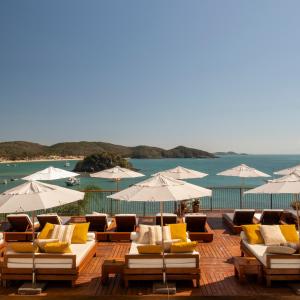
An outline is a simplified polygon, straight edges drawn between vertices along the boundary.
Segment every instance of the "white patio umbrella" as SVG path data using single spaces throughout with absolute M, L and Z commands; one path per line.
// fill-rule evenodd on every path
M 114 199 L 128 201 L 155 202 L 160 202 L 161 225 L 162 233 L 163 231 L 163 202 L 172 201 L 179 201 L 186 200 L 208 196 L 212 196 L 212 191 L 208 189 L 179 180 L 174 179 L 170 177 L 165 176 L 161 174 L 158 174 L 144 181 L 137 183 L 130 187 L 126 189 L 107 197 Z M 164 251 L 163 252 L 163 282 L 165 285 L 166 279 L 166 269 L 164 255 Z M 162 234 L 162 248 L 164 249 L 164 244 L 163 233 Z
M 29 181 L 6 191 L 0 194 L 0 213 L 9 213 L 32 212 L 32 223 L 34 224 L 35 213 L 34 212 L 38 210 L 46 209 L 64 205 L 80 200 L 84 199 L 84 193 L 54 185 L 52 185 L 35 181 Z M 35 267 L 35 256 L 33 252 L 33 261 L 32 284 L 33 290 L 36 286 Z M 32 226 L 33 244 L 35 236 L 34 231 L 34 226 Z
M 194 170 L 182 167 L 183 166 L 177 166 L 177 167 L 159 172 L 152 175 L 153 176 L 160 174 L 176 179 L 181 180 L 191 179 L 202 178 L 208 175 L 208 174 Z M 180 206 L 180 215 L 181 213 L 181 204 Z
M 240 208 L 242 208 L 242 199 L 244 182 L 244 178 L 266 177 L 271 177 L 271 176 L 256 169 L 243 164 L 240 165 L 227 170 L 221 172 L 216 175 L 229 176 L 239 177 L 242 178 L 242 182 L 240 190 Z
M 194 170 L 182 167 L 183 166 L 177 166 L 177 167 L 159 172 L 152 175 L 153 176 L 160 174 L 176 179 L 181 180 L 189 179 L 202 178 L 208 175 L 208 174 Z
M 118 183 L 121 179 L 128 178 L 135 178 L 145 176 L 144 174 L 137 172 L 131 170 L 126 168 L 122 168 L 119 166 L 118 166 L 100 171 L 89 175 L 92 177 L 107 179 L 112 179 L 116 181 L 116 189 L 118 192 L 119 188 Z
M 61 179 L 66 178 L 79 176 L 80 174 L 72 172 L 51 166 L 47 168 L 27 176 L 22 178 L 23 180 L 32 181 L 36 181 L 40 180 L 44 181 Z
M 300 174 L 295 172 L 295 173 L 290 174 L 280 178 L 272 180 L 269 180 L 267 183 L 260 186 L 256 188 L 246 191 L 245 194 L 293 194 L 297 201 L 298 199 L 299 201 L 300 187 Z M 299 225 L 299 208 L 297 203 L 296 205 L 298 224 L 298 228 L 300 228 Z
M 279 175 L 288 175 L 292 173 L 296 172 L 300 173 L 300 165 L 296 165 L 296 166 L 284 169 L 283 169 L 279 171 L 274 172 L 274 174 Z

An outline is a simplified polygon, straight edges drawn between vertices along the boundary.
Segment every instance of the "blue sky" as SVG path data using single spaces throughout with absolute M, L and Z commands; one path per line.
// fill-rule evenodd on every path
M 89 1 L 63 0 L 39 1 L 3 0 L 0 4 L 0 141 L 15 140 L 26 140 L 49 144 L 62 141 L 104 141 L 127 145 L 145 144 L 170 148 L 180 144 L 210 151 L 232 150 L 251 153 L 300 153 L 299 129 L 300 93 L 300 34 L 300 1 L 278 1 L 274 0 L 244 1 L 200 0 L 178 1 L 174 0 L 128 1 Z

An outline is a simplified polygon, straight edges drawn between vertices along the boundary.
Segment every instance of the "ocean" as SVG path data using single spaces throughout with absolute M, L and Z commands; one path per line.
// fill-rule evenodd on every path
M 216 174 L 221 171 L 238 165 L 243 163 L 255 168 L 272 176 L 272 178 L 276 178 L 273 173 L 278 170 L 299 164 L 300 162 L 300 155 L 228 155 L 213 159 L 131 159 L 130 161 L 139 172 L 145 174 L 145 178 L 129 179 L 122 180 L 119 185 L 120 189 L 123 189 L 134 183 L 145 179 L 154 173 L 167 169 L 173 168 L 179 165 L 188 168 L 204 172 L 210 175 L 200 179 L 189 180 L 189 182 L 205 187 L 210 187 L 215 191 L 211 200 L 205 200 L 203 206 L 207 208 L 237 208 L 239 205 L 239 191 L 237 187 L 241 186 L 242 182 L 240 178 L 223 176 L 217 176 Z M 17 185 L 22 182 L 21 178 L 49 166 L 73 170 L 77 161 L 69 161 L 70 167 L 65 167 L 65 161 L 46 161 L 42 162 L 25 162 L 6 165 L 5 163 L 0 163 L 0 182 L 7 180 L 9 184 L 0 184 L 0 192 Z M 82 175 L 80 185 L 72 188 L 83 190 L 90 185 L 106 190 L 115 190 L 115 182 L 103 179 L 91 178 L 87 175 Z M 264 208 L 268 208 L 270 204 L 267 196 L 258 197 L 252 198 L 249 194 L 249 199 L 243 207 Z M 95 199 L 94 203 L 90 203 L 90 211 L 94 210 L 103 211 L 110 210 L 115 213 L 115 209 L 108 207 L 105 198 L 102 199 Z M 280 195 L 276 195 L 273 200 L 273 208 L 278 207 L 289 207 L 290 199 Z M 244 187 L 251 188 L 263 184 L 268 178 L 250 178 L 244 180 Z M 122 203 L 121 208 L 122 212 L 130 211 L 139 205 Z M 50 182 L 58 185 L 65 186 L 65 180 L 58 180 Z M 174 206 L 170 205 L 166 211 L 172 211 Z

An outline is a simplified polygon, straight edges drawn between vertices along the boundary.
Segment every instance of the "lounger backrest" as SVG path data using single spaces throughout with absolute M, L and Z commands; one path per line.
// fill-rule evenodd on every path
M 46 224 L 46 223 L 55 224 L 62 224 L 61 220 L 58 215 L 38 215 L 37 218 L 39 222 L 40 226 L 39 227 L 39 231 L 43 231 L 42 230 Z
M 108 225 L 107 216 L 105 215 L 86 215 L 85 218 L 86 218 L 86 222 L 88 222 L 90 223 L 89 227 L 89 231 L 98 232 L 105 232 L 107 229 Z
M 28 215 L 26 214 L 12 214 L 7 216 L 7 219 L 11 226 L 11 230 L 17 232 L 24 232 L 32 228 L 32 223 Z
M 280 224 L 281 217 L 283 213 L 283 210 L 263 210 L 260 221 L 261 224 L 266 225 L 271 225 Z
M 207 219 L 207 216 L 205 215 L 194 215 L 196 216 L 190 215 L 186 215 L 185 218 L 185 222 L 187 225 L 187 231 L 190 232 L 205 232 L 205 227 Z
M 253 224 L 253 219 L 255 212 L 255 210 L 235 210 L 234 213 L 233 220 L 233 224 L 237 226 L 249 224 Z
M 177 222 L 177 215 L 163 215 L 163 224 L 164 226 L 168 224 L 176 224 Z M 156 215 L 156 225 L 161 225 L 161 216 Z
M 128 215 L 124 214 L 122 215 L 115 215 L 116 229 L 117 232 L 131 232 L 135 231 L 135 226 L 136 228 L 137 222 L 136 215 Z

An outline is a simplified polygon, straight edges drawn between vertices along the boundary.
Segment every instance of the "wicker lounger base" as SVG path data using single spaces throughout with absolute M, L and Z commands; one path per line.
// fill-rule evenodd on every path
M 76 255 L 72 254 L 66 256 L 72 258 L 73 264 L 72 268 L 68 269 L 55 268 L 47 269 L 36 269 L 36 280 L 59 281 L 71 281 L 73 287 L 76 281 L 82 270 L 90 261 L 96 254 L 96 243 L 89 251 L 78 267 L 76 267 Z M 4 286 L 6 286 L 7 280 L 32 280 L 32 270 L 29 268 L 7 268 L 7 261 L 8 257 L 15 257 L 15 254 L 10 254 L 4 257 L 4 261 L 2 269 L 2 274 L 1 278 Z M 42 256 L 46 257 L 50 257 L 54 259 L 57 257 L 61 258 L 61 255 L 57 254 L 53 254 L 49 255 L 43 252 Z M 31 254 L 22 254 L 17 257 L 32 258 Z
M 266 283 L 267 287 L 271 287 L 272 281 L 299 281 L 300 279 L 300 269 L 298 268 L 270 268 L 271 263 L 271 259 L 294 259 L 296 258 L 292 255 L 285 255 L 274 254 L 270 255 L 267 255 L 267 266 L 263 266 L 263 276 L 266 280 Z M 242 256 L 248 256 L 255 257 L 255 255 L 245 247 L 241 241 L 241 252 Z

